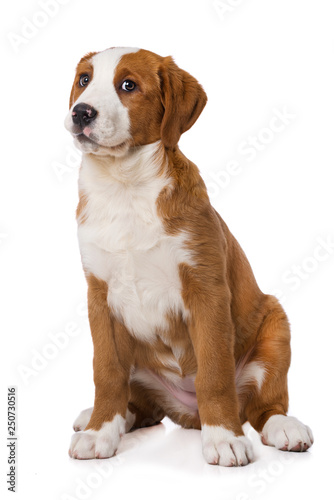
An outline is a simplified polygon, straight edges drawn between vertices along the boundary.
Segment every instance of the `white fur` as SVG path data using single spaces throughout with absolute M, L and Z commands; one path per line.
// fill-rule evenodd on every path
M 134 48 L 112 48 L 98 53 L 92 57 L 91 61 L 93 65 L 93 78 L 70 109 L 65 120 L 65 127 L 73 134 L 72 109 L 79 103 L 84 103 L 93 107 L 98 113 L 96 118 L 89 127 L 92 132 L 87 136 L 95 142 L 86 141 L 82 142 L 75 136 L 75 142 L 78 148 L 85 152 L 93 152 L 101 154 L 107 154 L 111 152 L 107 149 L 113 147 L 130 140 L 130 122 L 127 108 L 122 103 L 118 95 L 114 86 L 114 78 L 115 70 L 122 56 L 128 53 L 136 52 L 140 49 Z
M 101 429 L 97 431 L 90 429 L 86 431 L 79 431 L 72 436 L 69 452 L 69 455 L 73 458 L 81 459 L 102 458 L 112 457 L 115 453 L 119 444 L 121 436 L 126 432 L 126 420 L 121 415 L 116 414 L 112 421 L 103 423 Z
M 87 409 L 86 409 L 81 412 L 74 422 L 73 427 L 76 433 L 77 432 L 85 429 L 88 424 L 92 414 L 94 408 L 92 407 Z M 132 427 L 135 421 L 135 415 L 132 413 L 127 409 L 126 414 L 126 421 L 125 432 L 128 432 Z
M 91 415 L 93 411 L 93 407 L 83 410 L 75 420 L 73 424 L 73 428 L 75 432 L 84 430 L 86 427 L 91 417 Z
M 249 383 L 255 381 L 259 390 L 261 390 L 262 385 L 265 377 L 266 371 L 262 363 L 255 361 L 253 361 L 246 364 L 242 369 L 240 373 L 236 378 L 236 384 L 237 392 L 240 393 L 245 386 Z
M 126 420 L 125 431 L 126 433 L 130 431 L 132 428 L 134 424 L 136 419 L 136 415 L 128 410 L 127 408 L 126 415 Z
M 202 427 L 202 442 L 203 454 L 206 461 L 211 464 L 218 464 L 224 466 L 236 466 L 247 465 L 253 458 L 253 454 L 251 442 L 249 440 L 246 436 L 236 436 L 233 432 L 228 430 L 221 426 L 204 425 Z
M 297 451 L 304 451 L 312 445 L 314 440 L 311 429 L 294 417 L 282 415 L 272 415 L 267 421 L 262 430 L 262 439 L 265 444 L 289 451 L 297 447 Z
M 180 366 L 177 360 L 174 356 L 170 355 L 164 355 L 155 354 L 155 356 L 159 362 L 163 364 L 167 369 L 169 368 L 173 370 L 177 370 L 180 376 L 181 374 L 182 376 L 182 371 Z
M 162 332 L 161 331 L 160 336 L 160 337 L 164 344 L 170 348 L 172 352 L 171 358 L 172 356 L 176 359 L 170 362 L 173 363 L 176 361 L 179 366 L 179 360 L 181 359 L 185 352 L 183 347 L 181 346 L 175 345 L 175 344 L 171 339 L 167 331 L 166 333 Z M 190 257 L 188 254 L 188 261 L 190 261 Z
M 162 175 L 158 175 L 160 166 L 158 159 L 160 142 L 138 148 L 121 158 L 106 159 L 90 155 L 84 156 L 79 181 L 79 189 L 86 197 L 88 201 L 78 232 L 84 270 L 109 283 L 108 302 L 115 315 L 122 321 L 133 335 L 140 339 L 149 341 L 153 339 L 158 330 L 166 330 L 168 326 L 167 313 L 182 313 L 183 317 L 187 316 L 181 295 L 181 284 L 178 269 L 179 264 L 183 262 L 191 263 L 191 255 L 186 247 L 187 235 L 183 231 L 175 236 L 167 235 L 157 211 L 156 202 L 161 189 L 172 189 L 171 180 Z

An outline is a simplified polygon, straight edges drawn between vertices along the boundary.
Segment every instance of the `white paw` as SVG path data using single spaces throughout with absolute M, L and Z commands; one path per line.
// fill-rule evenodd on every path
M 310 428 L 302 423 L 294 417 L 279 415 L 273 415 L 268 420 L 264 426 L 261 435 L 263 444 L 274 446 L 279 449 L 285 451 L 305 451 L 310 448 L 314 441 L 312 432 Z
M 89 422 L 93 411 L 93 407 L 92 407 L 82 411 L 79 415 L 75 420 L 73 424 L 73 428 L 75 432 L 81 431 L 85 429 Z M 131 428 L 132 428 L 136 418 L 134 414 L 132 413 L 127 409 L 126 416 L 126 427 L 125 432 L 129 432 Z
M 239 466 L 246 465 L 253 460 L 252 444 L 246 436 L 237 436 L 232 432 L 220 426 L 203 425 L 202 430 L 202 440 L 203 454 L 206 461 L 210 464 L 216 465 L 217 464 L 228 467 L 233 466 Z
M 90 429 L 86 431 L 79 431 L 72 436 L 69 452 L 70 457 L 78 459 L 107 458 L 111 457 L 115 454 L 122 435 L 125 433 L 125 426 L 126 422 L 124 418 L 118 414 L 117 414 L 111 422 L 106 422 L 102 425 L 101 429 L 97 431 Z
M 90 419 L 91 415 L 93 411 L 93 407 L 83 410 L 76 419 L 73 424 L 73 428 L 75 432 L 84 430 L 86 427 Z

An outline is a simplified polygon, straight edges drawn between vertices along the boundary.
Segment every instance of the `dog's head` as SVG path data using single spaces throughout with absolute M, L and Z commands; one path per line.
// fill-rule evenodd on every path
M 207 98 L 205 92 L 195 78 L 178 67 L 171 57 L 161 57 L 147 50 L 124 48 L 113 48 L 97 53 L 90 53 L 83 57 L 78 64 L 70 98 L 70 109 L 64 124 L 74 137 L 77 145 L 84 152 L 105 155 L 121 156 L 127 152 L 129 148 L 152 143 L 160 139 L 167 148 L 175 148 L 182 133 L 188 130 L 195 122 L 205 106 Z

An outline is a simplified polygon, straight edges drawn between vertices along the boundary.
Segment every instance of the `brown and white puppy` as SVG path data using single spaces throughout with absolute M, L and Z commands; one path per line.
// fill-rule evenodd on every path
M 79 61 L 70 99 L 70 108 L 65 124 L 83 155 L 79 178 L 78 233 L 82 262 L 88 285 L 88 310 L 94 349 L 94 367 L 95 397 L 94 408 L 83 411 L 73 425 L 76 431 L 70 444 L 70 457 L 81 459 L 111 457 L 116 451 L 122 435 L 131 429 L 154 424 L 166 416 L 183 427 L 201 429 L 204 457 L 208 463 L 229 466 L 245 465 L 252 460 L 252 445 L 241 429 L 246 420 L 261 434 L 263 443 L 283 450 L 306 451 L 313 442 L 311 430 L 295 418 L 286 415 L 288 408 L 287 374 L 290 362 L 290 335 L 288 319 L 277 299 L 260 291 L 244 253 L 217 212 L 211 206 L 205 185 L 196 166 L 182 154 L 178 147 L 179 137 L 194 124 L 206 104 L 206 94 L 197 81 L 174 63 L 171 57 L 161 57 L 148 51 L 130 48 L 111 48 L 99 53 L 90 53 Z

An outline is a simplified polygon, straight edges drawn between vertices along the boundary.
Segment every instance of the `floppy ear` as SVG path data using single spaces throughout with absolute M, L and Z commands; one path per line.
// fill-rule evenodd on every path
M 164 113 L 161 125 L 161 138 L 164 145 L 169 148 L 175 147 L 180 139 L 181 134 L 188 130 L 194 124 L 201 113 L 207 101 L 207 97 L 202 87 L 195 78 L 188 73 L 177 66 L 171 57 L 165 57 L 161 65 L 159 73 L 161 84 L 162 103 L 164 107 Z

